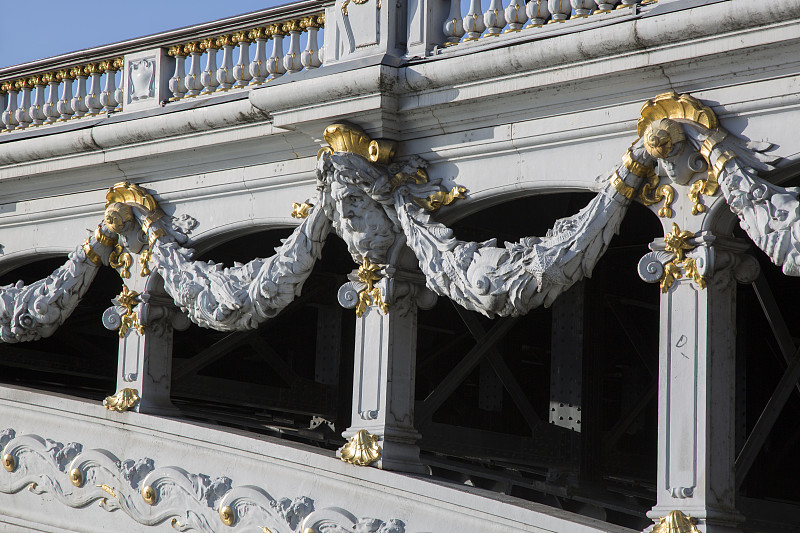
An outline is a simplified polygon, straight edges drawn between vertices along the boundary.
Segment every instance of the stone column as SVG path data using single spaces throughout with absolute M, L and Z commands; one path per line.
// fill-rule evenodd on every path
M 130 410 L 142 413 L 166 415 L 176 415 L 180 413 L 170 401 L 173 328 L 184 329 L 189 326 L 189 319 L 172 306 L 172 301 L 163 291 L 163 282 L 157 274 L 141 278 L 137 272 L 128 279 L 116 301 L 117 305 L 110 308 L 103 314 L 104 324 L 110 329 L 117 329 L 120 333 L 117 379 L 117 394 L 106 399 L 104 404 L 109 410 L 122 411 Z
M 390 300 L 388 313 L 384 313 L 375 306 L 368 306 L 356 321 L 356 327 L 351 425 L 343 434 L 350 442 L 337 452 L 338 456 L 351 463 L 372 466 L 382 469 L 428 474 L 428 469 L 420 463 L 417 442 L 421 436 L 414 427 L 414 419 L 417 325 L 418 296 L 424 296 L 419 303 L 428 309 L 435 301 L 435 296 L 424 288 L 408 282 L 394 282 L 392 293 L 402 292 L 403 296 Z M 362 444 L 373 448 L 373 456 L 350 458 L 355 448 Z M 340 301 L 347 300 L 340 291 Z
M 694 248 L 688 258 L 697 267 L 697 276 L 693 276 L 688 263 L 683 261 L 683 275 L 673 280 L 662 294 L 660 324 L 657 504 L 647 515 L 657 521 L 675 510 L 695 520 L 702 533 L 737 533 L 743 517 L 735 508 L 735 437 L 736 281 L 751 282 L 757 276 L 758 266 L 754 258 L 739 254 L 748 246 L 702 232 L 686 242 Z M 666 263 L 668 276 L 670 262 Z

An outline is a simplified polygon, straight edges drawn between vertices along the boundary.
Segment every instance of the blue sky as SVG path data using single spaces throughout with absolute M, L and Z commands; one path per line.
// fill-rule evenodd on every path
M 8 0 L 3 2 L 2 15 L 4 22 L 0 27 L 0 68 L 90 47 L 110 43 L 284 4 L 291 0 L 200 0 L 182 1 L 158 0 L 139 0 L 135 2 L 88 0 L 37 0 L 32 3 Z

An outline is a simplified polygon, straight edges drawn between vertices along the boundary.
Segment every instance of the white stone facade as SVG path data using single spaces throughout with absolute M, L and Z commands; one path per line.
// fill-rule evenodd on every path
M 610 516 L 640 496 L 636 492 L 605 500 L 584 484 L 552 485 L 557 467 L 544 471 L 540 497 L 522 499 L 428 474 L 444 462 L 424 441 L 425 430 L 452 383 L 416 399 L 421 313 L 446 299 L 495 321 L 457 310 L 477 342 L 451 370 L 463 380 L 483 361 L 494 370 L 517 406 L 530 400 L 493 347 L 513 327 L 513 317 L 553 305 L 553 324 L 574 310 L 634 202 L 645 205 L 664 231 L 651 236 L 650 252 L 627 267 L 661 292 L 655 389 L 657 409 L 652 519 L 656 531 L 789 531 L 800 526 L 790 515 L 799 503 L 763 503 L 740 489 L 800 376 L 794 342 L 762 302 L 787 365 L 754 427 L 739 429 L 742 373 L 737 349 L 737 283 L 759 286 L 759 262 L 747 253 L 753 243 L 789 276 L 797 276 L 798 212 L 797 174 L 800 56 L 800 1 L 662 0 L 655 2 L 474 2 L 463 19 L 458 1 L 338 1 L 331 5 L 308 2 L 85 52 L 96 67 L 86 69 L 69 56 L 0 71 L 3 132 L 0 139 L 0 274 L 21 273 L 34 261 L 72 254 L 50 279 L 0 288 L 0 358 L 22 342 L 38 343 L 64 325 L 100 270 L 115 269 L 125 289 L 98 320 L 119 340 L 115 392 L 102 402 L 9 384 L 0 385 L 0 531 L 148 531 L 165 530 L 302 532 L 629 531 Z M 291 307 L 317 275 L 325 244 L 344 240 L 353 270 L 339 287 L 325 288 L 354 318 L 353 340 L 352 397 L 348 426 L 335 429 L 351 443 L 333 451 L 188 419 L 171 397 L 174 375 L 189 372 L 182 354 L 173 353 L 174 333 L 194 324 L 221 332 L 255 331 Z M 588 192 L 593 197 L 549 222 L 547 235 L 515 226 L 513 244 L 457 237 L 449 228 L 471 215 L 525 196 Z M 225 266 L 196 258 L 231 239 L 278 228 L 291 228 L 273 256 Z M 578 371 L 550 366 L 552 412 L 591 424 L 590 415 L 553 395 L 575 371 L 586 381 L 591 351 L 577 346 Z M 521 427 L 535 426 L 537 405 L 522 410 Z M 580 333 L 578 325 L 559 341 L 564 354 Z M 585 507 L 553 508 L 551 498 L 583 502 Z M 549 427 L 577 429 L 551 415 Z M 594 518 L 598 500 L 606 503 L 602 521 Z

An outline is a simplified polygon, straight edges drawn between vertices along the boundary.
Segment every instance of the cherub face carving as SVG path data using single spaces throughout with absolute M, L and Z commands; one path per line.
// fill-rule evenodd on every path
M 394 242 L 395 237 L 392 223 L 380 204 L 355 185 L 344 185 L 334 181 L 329 188 L 334 206 L 333 226 L 337 233 L 347 244 L 348 250 L 356 261 L 360 262 L 359 257 L 366 257 L 371 263 L 386 263 L 388 250 Z

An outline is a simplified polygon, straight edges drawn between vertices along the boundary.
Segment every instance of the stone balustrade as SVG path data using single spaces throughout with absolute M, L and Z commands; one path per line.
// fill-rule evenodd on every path
M 103 113 L 110 113 L 121 109 L 122 91 L 121 82 L 123 58 L 117 57 L 19 78 L 0 81 L 0 102 L 2 109 L 0 116 L 0 129 L 5 132 L 71 120 L 87 116 L 96 116 Z
M 445 38 L 444 47 L 478 40 L 482 38 L 498 36 L 503 33 L 516 33 L 525 29 L 540 28 L 548 24 L 561 23 L 594 15 L 606 14 L 618 9 L 635 8 L 639 6 L 656 3 L 657 0 L 527 0 L 506 0 L 505 8 L 502 0 L 488 0 L 488 8 L 484 11 L 483 7 L 486 2 L 482 0 L 470 0 L 467 13 L 463 14 L 462 0 L 451 0 L 449 13 L 443 25 L 443 31 Z
M 94 117 L 120 111 L 135 111 L 147 107 L 156 107 L 187 98 L 223 93 L 229 90 L 260 86 L 279 77 L 321 67 L 324 61 L 323 49 L 320 45 L 325 16 L 320 3 L 312 0 L 262 11 L 84 51 L 0 69 L 0 132 L 6 133 L 88 117 Z
M 175 60 L 175 67 L 169 82 L 169 88 L 172 94 L 171 101 L 264 84 L 282 76 L 322 66 L 324 58 L 319 43 L 319 32 L 324 28 L 324 13 L 304 17 L 214 37 L 173 45 L 168 52 Z M 272 44 L 270 53 L 267 45 L 271 39 Z

